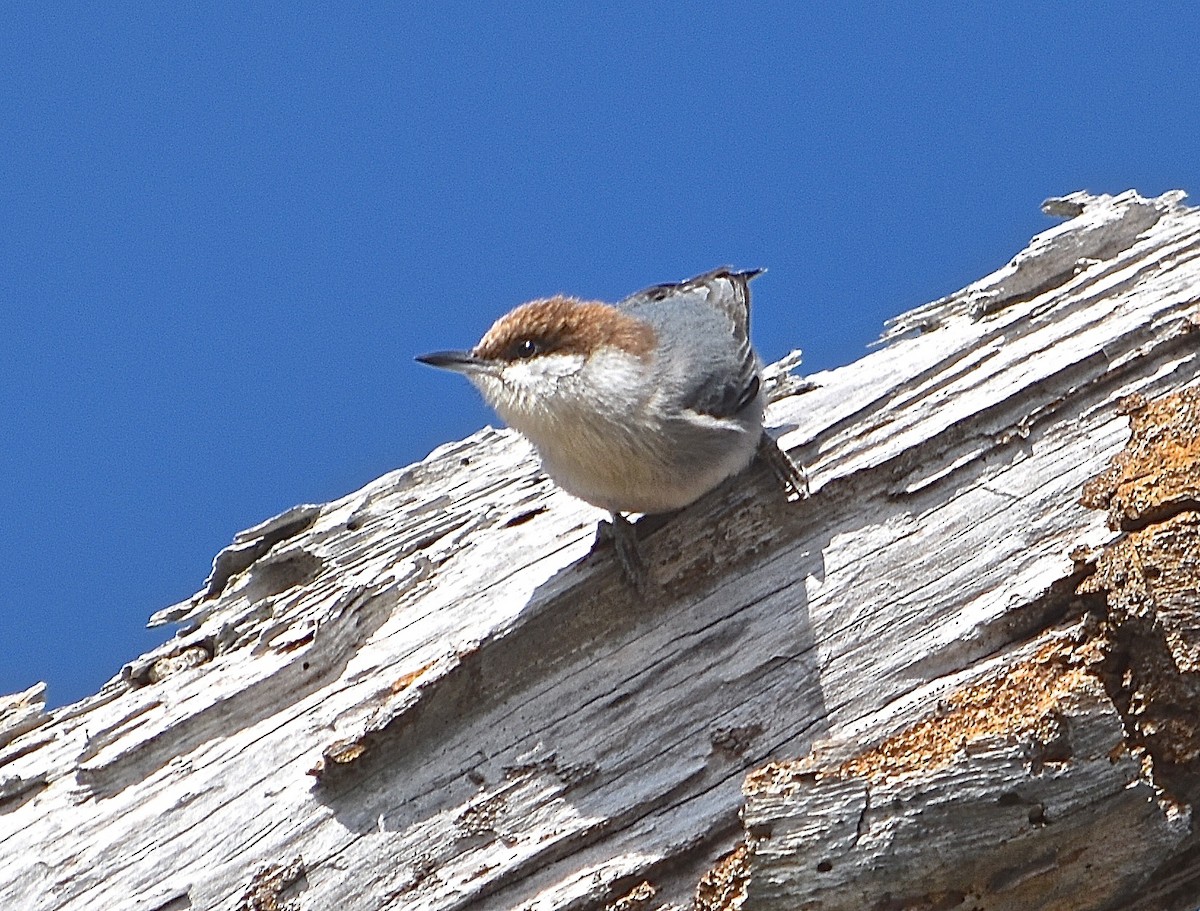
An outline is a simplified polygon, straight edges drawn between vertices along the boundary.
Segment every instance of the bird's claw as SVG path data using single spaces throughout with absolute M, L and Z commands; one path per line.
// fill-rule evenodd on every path
M 808 477 L 804 468 L 793 460 L 766 431 L 762 432 L 758 448 L 758 455 L 767 465 L 779 481 L 789 498 L 806 499 L 810 494 Z
M 596 541 L 597 545 L 612 541 L 624 576 L 639 594 L 645 592 L 647 585 L 647 573 L 642 559 L 634 525 L 618 513 L 612 513 L 612 521 L 602 520 L 598 524 Z

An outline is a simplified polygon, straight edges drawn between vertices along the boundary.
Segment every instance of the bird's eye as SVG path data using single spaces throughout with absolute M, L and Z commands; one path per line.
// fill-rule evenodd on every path
M 515 359 L 527 359 L 533 357 L 541 351 L 540 346 L 533 340 L 529 338 L 523 338 L 514 343 L 511 349 L 511 356 Z

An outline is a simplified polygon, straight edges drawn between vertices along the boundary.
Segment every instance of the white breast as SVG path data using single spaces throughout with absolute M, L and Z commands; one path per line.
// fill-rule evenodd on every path
M 527 437 L 536 448 L 550 477 L 571 494 L 610 511 L 646 513 L 666 512 L 684 507 L 748 465 L 756 451 L 761 425 L 753 414 L 734 420 L 671 410 L 657 385 L 648 378 L 645 363 L 621 350 L 607 349 L 587 357 L 557 354 L 513 362 L 497 377 L 481 376 L 479 384 L 486 398 L 506 422 Z

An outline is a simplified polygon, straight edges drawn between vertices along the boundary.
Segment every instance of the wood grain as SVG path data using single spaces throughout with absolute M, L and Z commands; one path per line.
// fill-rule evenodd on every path
M 551 487 L 519 436 L 489 428 L 329 504 L 301 506 L 238 536 L 197 596 L 154 617 L 180 626 L 172 641 L 133 662 L 91 699 L 44 714 L 37 690 L 0 702 L 0 907 L 35 911 L 229 909 L 1055 908 L 1104 908 L 1153 896 L 1162 910 L 1194 908 L 1200 861 L 1189 825 L 1198 772 L 1187 723 L 1197 670 L 1196 578 L 1195 543 L 1194 450 L 1176 448 L 1170 484 L 1130 477 L 1114 509 L 1144 517 L 1138 528 L 1109 523 L 1109 493 L 1083 490 L 1129 444 L 1131 406 L 1166 401 L 1139 439 L 1186 413 L 1200 375 L 1200 215 L 1175 194 L 1148 200 L 1131 193 L 1050 201 L 1049 212 L 1074 216 L 1037 237 L 1004 268 L 956 294 L 896 318 L 878 348 L 852 365 L 796 380 L 774 375 L 770 427 L 808 469 L 813 496 L 787 503 L 765 468 L 755 468 L 673 517 L 639 522 L 653 587 L 641 598 L 624 586 L 610 550 L 591 551 L 598 512 Z

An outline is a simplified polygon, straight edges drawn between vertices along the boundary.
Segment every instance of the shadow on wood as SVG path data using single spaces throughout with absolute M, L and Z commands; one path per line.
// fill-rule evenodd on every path
M 653 585 L 643 598 L 624 585 L 610 552 L 592 549 L 597 511 L 552 488 L 515 434 L 487 429 L 329 504 L 301 506 L 237 536 L 198 595 L 154 616 L 181 626 L 175 639 L 134 662 L 90 699 L 46 714 L 38 688 L 0 702 L 0 907 L 30 909 L 393 909 L 1126 908 L 1194 911 L 1200 860 L 1190 818 L 1200 785 L 1197 485 L 1200 366 L 1200 217 L 1177 193 L 1150 200 L 1134 194 L 1049 200 L 1047 213 L 1066 218 L 990 277 L 892 321 L 878 349 L 847 367 L 798 379 L 779 366 L 768 378 L 771 432 L 809 469 L 813 497 L 788 503 L 760 467 L 668 519 L 639 522 Z

